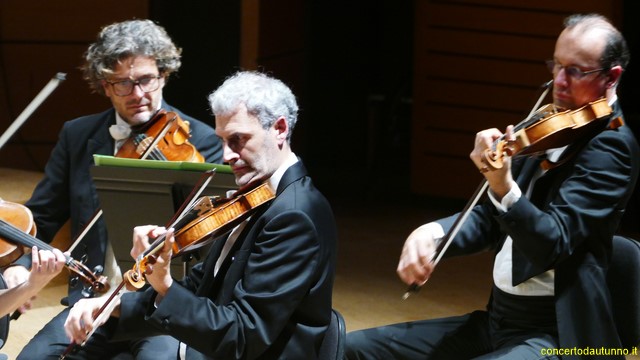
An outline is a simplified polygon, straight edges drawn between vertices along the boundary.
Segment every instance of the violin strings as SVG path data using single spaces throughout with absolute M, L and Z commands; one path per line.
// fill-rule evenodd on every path
M 514 130 L 520 130 L 527 127 L 530 123 L 539 120 L 537 119 L 532 119 L 533 115 L 535 114 L 543 100 L 547 95 L 551 87 L 550 85 L 554 82 L 552 80 L 542 85 L 545 89 L 541 94 L 525 119 L 515 126 L 514 125 Z M 557 111 L 554 104 L 553 103 L 554 111 Z
M 147 157 L 153 160 L 158 160 L 167 161 L 167 159 L 164 155 L 155 145 L 158 142 L 152 142 L 147 148 L 146 152 L 139 158 L 142 160 L 146 159 Z M 134 146 L 138 146 L 147 138 L 145 134 L 137 134 L 133 139 Z M 149 152 L 149 147 L 151 149 Z
M 53 248 L 48 244 L 41 241 L 34 237 L 22 231 L 11 224 L 7 222 L 0 218 L 0 235 L 7 238 L 12 241 L 16 242 L 22 245 L 30 247 L 36 246 L 40 249 L 47 250 L 52 250 Z
M 176 216 L 168 222 L 167 227 L 168 228 L 175 226 L 193 207 L 195 203 L 199 198 L 201 194 L 208 185 L 212 179 L 215 174 L 215 168 L 204 172 L 198 181 L 198 184 L 196 184 L 181 206 L 179 210 L 176 212 Z
M 160 132 L 156 136 L 153 141 L 149 146 L 141 158 L 141 159 L 145 159 L 149 156 L 153 154 L 163 158 L 153 159 L 156 160 L 167 160 L 163 153 L 157 149 L 157 145 L 161 139 L 163 139 L 165 135 L 168 131 L 170 129 L 170 125 L 176 120 L 177 116 L 169 120 L 168 120 Z

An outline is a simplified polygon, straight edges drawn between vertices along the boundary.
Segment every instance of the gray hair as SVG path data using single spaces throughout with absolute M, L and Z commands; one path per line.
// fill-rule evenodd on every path
M 294 128 L 297 121 L 298 107 L 295 97 L 289 87 L 279 80 L 259 72 L 249 71 L 240 71 L 227 78 L 219 88 L 209 95 L 208 99 L 214 116 L 229 115 L 237 111 L 239 106 L 244 105 L 248 113 L 257 117 L 263 129 L 268 129 L 278 118 L 282 117 L 286 119 L 289 129 L 287 139 L 289 143 Z
M 601 66 L 606 69 L 619 65 L 625 70 L 630 60 L 630 53 L 626 41 L 622 35 L 611 23 L 607 18 L 599 14 L 575 14 L 565 18 L 564 25 L 566 29 L 579 29 L 583 32 L 596 28 L 599 28 L 607 33 L 606 44 L 600 59 Z
M 97 41 L 90 45 L 85 54 L 85 62 L 81 67 L 85 79 L 93 90 L 104 95 L 100 80 L 106 79 L 108 75 L 112 74 L 114 69 L 119 62 L 130 57 L 142 56 L 155 59 L 160 75 L 167 77 L 180 68 L 181 64 L 180 58 L 182 50 L 175 46 L 165 29 L 149 20 L 130 20 L 109 25 L 103 28 L 97 37 Z

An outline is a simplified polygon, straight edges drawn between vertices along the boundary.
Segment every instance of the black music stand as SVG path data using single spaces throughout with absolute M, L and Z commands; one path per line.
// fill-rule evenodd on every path
M 201 195 L 211 195 L 226 196 L 227 190 L 237 190 L 233 173 L 227 165 L 128 159 L 94 155 L 95 165 L 90 170 L 99 198 L 110 241 L 118 264 L 123 272 L 132 268 L 134 262 L 130 255 L 132 244 L 132 230 L 134 226 L 151 224 L 164 226 L 172 218 L 192 189 L 201 179 L 204 172 L 215 168 L 215 174 Z M 178 278 L 185 273 L 191 256 L 184 258 L 182 264 L 177 261 L 172 262 L 172 274 Z

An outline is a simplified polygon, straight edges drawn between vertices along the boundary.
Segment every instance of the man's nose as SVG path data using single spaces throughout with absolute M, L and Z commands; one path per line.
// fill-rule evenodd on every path
M 234 151 L 227 145 L 225 145 L 227 144 L 223 145 L 223 161 L 227 163 L 229 163 L 233 160 L 237 159 L 238 158 L 238 154 Z

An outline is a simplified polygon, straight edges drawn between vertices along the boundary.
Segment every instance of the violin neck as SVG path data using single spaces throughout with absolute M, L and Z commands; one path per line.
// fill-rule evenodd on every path
M 158 237 L 138 258 L 145 258 L 151 255 L 153 255 L 157 252 L 161 250 L 164 245 L 165 240 L 167 235 L 163 234 Z
M 153 144 L 153 140 L 145 135 L 144 133 L 136 134 L 133 140 L 133 144 L 137 147 L 144 142 L 143 146 L 146 150 L 141 155 L 140 159 L 146 159 L 166 161 L 168 160 L 164 154 L 158 149 L 156 145 Z
M 23 246 L 31 248 L 33 246 L 39 247 L 37 249 L 48 250 L 53 250 L 53 247 L 46 243 L 22 231 L 11 224 L 1 219 L 0 220 L 0 237 L 6 238 L 10 241 Z

